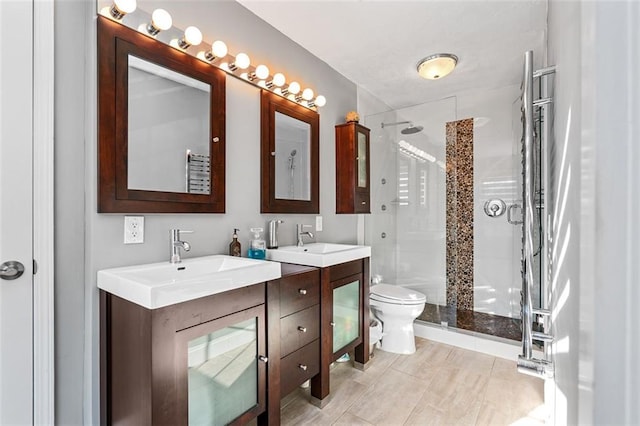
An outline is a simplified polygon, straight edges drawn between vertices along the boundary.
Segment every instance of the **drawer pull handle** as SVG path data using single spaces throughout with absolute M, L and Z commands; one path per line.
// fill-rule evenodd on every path
M 268 357 L 261 355 L 259 355 L 258 358 L 258 360 L 264 363 L 267 363 L 268 361 Z
M 335 325 L 335 322 L 332 322 L 330 323 L 331 327 L 335 327 L 336 323 Z
M 307 331 L 307 328 L 302 326 L 298 326 L 298 330 L 304 333 L 308 332 Z
M 362 201 L 361 204 L 364 205 L 366 204 L 366 201 Z
M 298 364 L 300 365 L 298 366 L 301 370 L 306 371 L 308 369 L 307 365 L 302 364 Z
M 298 290 L 299 294 L 304 295 L 308 294 L 307 293 L 307 290 L 305 289 L 300 289 Z

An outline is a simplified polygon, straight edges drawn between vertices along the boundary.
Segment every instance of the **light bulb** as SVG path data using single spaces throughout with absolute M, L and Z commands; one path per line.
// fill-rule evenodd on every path
M 131 13 L 137 8 L 136 0 L 114 0 L 114 3 L 108 8 L 103 9 L 101 12 L 105 15 L 109 16 L 116 20 L 121 20 L 126 14 Z
M 307 88 L 303 90 L 302 97 L 303 99 L 308 101 L 312 99 L 314 95 L 313 89 Z
M 190 45 L 197 46 L 202 42 L 202 33 L 196 26 L 190 26 L 185 29 L 184 34 L 184 41 Z
M 207 62 L 212 62 L 217 59 L 226 57 L 228 51 L 225 43 L 218 40 L 213 43 L 210 51 L 204 52 L 199 52 L 197 56 L 202 59 L 209 61 Z
M 217 40 L 212 44 L 212 48 L 211 51 L 215 57 L 221 58 L 227 55 L 228 51 L 227 45 L 222 41 L 218 40 Z
M 166 10 L 162 9 L 155 9 L 152 14 L 151 25 L 158 30 L 165 31 L 171 28 L 172 24 L 172 19 L 170 14 Z
M 322 107 L 326 105 L 326 99 L 324 96 L 320 95 L 318 96 L 317 96 L 314 103 L 319 107 Z
M 236 56 L 235 61 L 235 66 L 241 69 L 245 69 L 249 67 L 250 63 L 250 59 L 248 55 L 244 53 L 240 53 Z
M 114 4 L 118 10 L 126 14 L 128 13 L 132 13 L 136 9 L 137 5 L 136 0 L 114 0 Z
M 300 87 L 299 83 L 295 82 L 291 82 L 288 87 L 288 92 L 294 95 L 300 92 Z
M 263 65 L 258 65 L 255 70 L 255 73 L 256 77 L 262 80 L 266 79 L 269 75 L 269 69 L 267 66 Z
M 281 73 L 277 73 L 273 76 L 273 80 L 272 81 L 274 85 L 278 87 L 282 87 L 285 83 L 286 81 L 285 76 Z

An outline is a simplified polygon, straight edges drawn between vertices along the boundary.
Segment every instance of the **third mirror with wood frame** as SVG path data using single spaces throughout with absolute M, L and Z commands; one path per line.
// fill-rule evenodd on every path
M 261 95 L 261 213 L 319 213 L 319 114 L 314 111 L 266 90 L 262 90 Z

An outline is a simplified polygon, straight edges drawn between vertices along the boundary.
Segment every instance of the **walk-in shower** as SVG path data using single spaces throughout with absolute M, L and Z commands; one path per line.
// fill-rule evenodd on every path
M 372 246 L 371 276 L 373 281 L 399 285 L 420 291 L 428 297 L 425 310 L 418 320 L 440 326 L 485 334 L 509 340 L 516 344 L 522 340 L 521 302 L 522 280 L 521 269 L 524 211 L 533 204 L 523 199 L 523 128 L 521 118 L 521 85 L 511 85 L 502 88 L 470 91 L 436 101 L 365 117 L 365 123 L 371 130 L 371 214 L 365 218 L 365 243 Z M 532 309 L 539 315 L 544 299 L 541 295 L 541 278 L 544 268 L 543 230 L 544 196 L 542 137 L 544 132 L 542 114 L 537 114 L 531 154 L 538 168 L 533 189 L 536 224 L 533 234 L 537 245 L 537 260 L 529 263 L 535 279 L 530 280 Z

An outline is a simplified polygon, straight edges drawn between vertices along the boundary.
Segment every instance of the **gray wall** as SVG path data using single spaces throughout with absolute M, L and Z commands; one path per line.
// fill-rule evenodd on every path
M 96 112 L 96 66 L 95 3 L 79 1 L 56 2 L 56 184 L 56 424 L 97 424 L 99 415 L 98 298 L 95 273 L 102 268 L 168 260 L 168 229 L 177 228 L 196 231 L 187 238 L 193 247 L 187 257 L 227 252 L 233 227 L 239 228 L 244 254 L 249 244 L 249 227 L 261 226 L 274 217 L 285 219 L 280 235 L 281 245 L 294 244 L 295 222 L 313 223 L 314 215 L 263 215 L 259 213 L 260 170 L 259 163 L 260 123 L 259 90 L 232 77 L 227 77 L 227 160 L 227 206 L 225 215 L 193 214 L 145 215 L 145 244 L 123 246 L 123 214 L 97 214 Z M 246 51 L 256 62 L 264 62 L 327 97 L 327 105 L 320 109 L 320 213 L 324 219 L 324 231 L 316 234 L 319 241 L 356 243 L 356 215 L 335 215 L 335 169 L 334 124 L 342 122 L 347 111 L 356 109 L 357 98 L 355 85 L 235 2 L 159 2 L 172 13 L 176 27 L 198 25 L 207 41 L 220 37 L 228 43 L 231 52 Z M 154 2 L 139 2 L 139 8 L 153 10 Z

